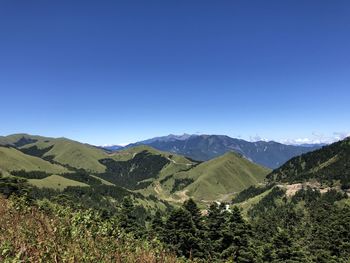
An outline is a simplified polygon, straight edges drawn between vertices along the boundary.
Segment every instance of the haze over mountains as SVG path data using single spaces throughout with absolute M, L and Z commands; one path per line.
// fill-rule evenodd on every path
M 125 148 L 129 148 L 139 145 L 147 145 L 159 150 L 170 152 L 186 156 L 195 160 L 206 161 L 220 156 L 228 152 L 235 152 L 241 154 L 245 157 L 253 162 L 264 166 L 273 169 L 278 167 L 288 160 L 293 157 L 319 148 L 325 144 L 316 144 L 310 145 L 306 144 L 302 145 L 289 145 L 271 141 L 263 141 L 251 142 L 240 139 L 233 138 L 223 135 L 193 135 L 185 134 L 183 135 L 170 135 L 161 137 L 157 137 L 127 145 Z

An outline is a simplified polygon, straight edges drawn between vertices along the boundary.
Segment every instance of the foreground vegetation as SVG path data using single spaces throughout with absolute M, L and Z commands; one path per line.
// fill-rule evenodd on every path
M 0 191 L 4 196 L 0 201 L 0 262 L 7 262 L 188 262 L 334 262 L 347 263 L 350 256 L 350 208 L 347 195 L 340 191 L 332 190 L 322 194 L 317 190 L 309 188 L 300 189 L 293 197 L 287 197 L 283 189 L 275 186 L 248 211 L 247 217 L 243 217 L 240 209 L 236 205 L 227 210 L 224 204 L 213 203 L 203 215 L 196 203 L 190 198 L 182 206 L 153 213 L 141 212 L 146 214 L 142 217 L 131 196 L 127 196 L 110 211 L 95 209 L 89 209 L 76 203 L 78 199 L 72 200 L 67 196 L 50 200 L 45 198 L 32 199 L 24 179 L 2 178 L 0 182 Z M 260 193 L 253 188 L 252 192 Z
M 181 262 L 157 242 L 147 242 L 141 239 L 134 238 L 132 234 L 128 234 L 119 226 L 117 218 L 105 218 L 99 213 L 92 210 L 78 211 L 48 202 L 40 202 L 36 205 L 29 204 L 25 197 L 13 197 L 8 200 L 0 198 L 0 262 L 121 262 L 150 262 Z

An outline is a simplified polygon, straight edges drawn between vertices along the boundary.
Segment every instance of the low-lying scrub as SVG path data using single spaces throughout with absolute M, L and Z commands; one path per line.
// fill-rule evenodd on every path
M 105 218 L 100 214 L 92 210 L 78 211 L 73 211 L 69 208 L 46 201 L 42 201 L 34 205 L 25 197 L 12 196 L 9 200 L 0 196 L 0 262 L 118 262 L 122 263 L 141 262 L 149 263 L 158 262 L 172 263 L 182 262 L 164 248 L 157 240 L 151 241 L 138 240 L 119 227 L 116 218 Z

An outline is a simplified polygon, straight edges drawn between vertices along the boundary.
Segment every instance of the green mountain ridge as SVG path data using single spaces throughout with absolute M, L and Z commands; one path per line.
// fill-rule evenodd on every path
M 154 194 L 160 198 L 175 202 L 181 202 L 190 197 L 198 201 L 205 202 L 228 200 L 236 193 L 250 186 L 263 182 L 270 169 L 258 165 L 251 162 L 242 156 L 233 152 L 227 153 L 222 156 L 175 173 L 161 177 L 153 182 L 153 184 L 144 191 Z
M 350 188 L 350 139 L 349 137 L 343 140 L 321 148 L 317 150 L 293 158 L 277 169 L 271 172 L 266 178 L 271 182 L 296 183 L 314 180 L 330 185 L 337 182 L 341 184 L 343 188 Z
M 188 195 L 197 200 L 207 200 L 211 201 L 228 199 L 224 198 L 238 192 L 252 185 L 263 182 L 270 169 L 261 166 L 253 163 L 242 156 L 233 152 L 229 152 L 222 156 L 203 163 L 185 173 L 187 177 L 193 179 L 193 183 L 184 188 Z
M 242 208 L 245 213 L 255 213 L 254 210 L 258 209 L 266 209 L 266 206 L 277 206 L 277 202 L 282 202 L 282 198 L 289 199 L 302 199 L 306 197 L 302 195 L 312 195 L 313 192 L 320 196 L 328 193 L 338 195 L 340 199 L 348 197 L 350 193 L 350 138 L 345 139 L 319 149 L 293 158 L 279 168 L 274 170 L 266 176 L 266 185 L 249 187 L 239 193 L 233 198 L 233 203 Z
M 67 168 L 56 164 L 53 164 L 47 161 L 37 157 L 28 155 L 23 153 L 15 148 L 7 147 L 0 147 L 0 170 L 4 172 L 9 173 L 14 170 L 37 171 L 43 171 L 51 173 L 59 173 L 57 174 L 68 172 Z
M 0 145 L 8 145 L 14 147 L 27 154 L 37 156 L 50 161 L 56 162 L 62 165 L 79 169 L 81 168 L 88 171 L 95 172 L 103 172 L 106 168 L 98 162 L 98 159 L 104 158 L 109 155 L 104 151 L 94 146 L 78 142 L 65 138 L 55 138 L 36 136 L 25 134 L 16 134 L 4 137 L 0 137 Z M 39 151 L 41 154 L 37 155 Z
M 251 162 L 239 154 L 229 153 L 209 161 L 201 163 L 191 160 L 183 156 L 157 150 L 149 146 L 138 146 L 111 153 L 99 148 L 64 138 L 51 138 L 39 136 L 33 136 L 26 134 L 18 134 L 0 138 L 0 144 L 10 146 L 14 154 L 12 163 L 5 164 L 3 160 L 2 170 L 8 173 L 14 170 L 37 171 L 42 171 L 55 177 L 43 178 L 35 178 L 29 175 L 30 182 L 41 187 L 45 186 L 63 190 L 65 186 L 88 186 L 92 183 L 114 184 L 147 196 L 153 195 L 160 199 L 176 203 L 180 200 L 184 200 L 191 197 L 197 200 L 207 202 L 215 200 L 224 200 L 236 193 L 250 186 L 262 182 L 269 170 Z M 17 155 L 19 160 L 25 158 L 42 164 L 30 166 L 16 165 Z M 60 174 L 64 173 L 64 178 L 59 185 Z M 67 171 L 73 173 L 67 175 Z M 79 172 L 79 168 L 84 170 Z M 0 147 L 6 149 L 10 148 Z

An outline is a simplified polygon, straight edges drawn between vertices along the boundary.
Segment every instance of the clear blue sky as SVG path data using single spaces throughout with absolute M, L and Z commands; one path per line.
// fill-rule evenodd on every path
M 350 1 L 189 1 L 170 0 L 148 1 L 29 1 L 0 1 L 0 131 L 1 135 L 23 132 L 51 136 L 63 136 L 95 144 L 124 143 L 161 135 L 187 133 L 225 134 L 246 139 L 257 136 L 277 140 L 334 136 L 334 132 L 350 132 Z

